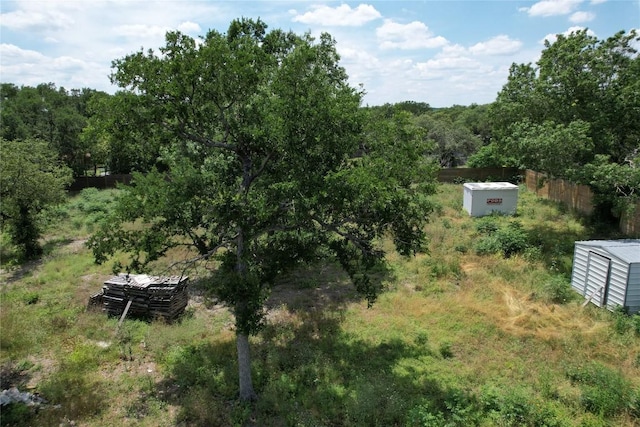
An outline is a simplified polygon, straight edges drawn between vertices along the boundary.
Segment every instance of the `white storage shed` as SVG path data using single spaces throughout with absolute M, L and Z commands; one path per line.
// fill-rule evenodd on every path
M 607 240 L 579 241 L 575 242 L 571 284 L 572 288 L 598 307 L 605 307 L 612 310 L 619 306 L 623 307 L 630 313 L 640 312 L 640 239 L 629 240 Z
M 518 196 L 518 186 L 507 182 L 490 182 L 486 183 L 464 183 L 463 207 L 471 216 L 476 217 L 488 215 L 494 212 L 497 212 L 510 215 L 516 212 Z

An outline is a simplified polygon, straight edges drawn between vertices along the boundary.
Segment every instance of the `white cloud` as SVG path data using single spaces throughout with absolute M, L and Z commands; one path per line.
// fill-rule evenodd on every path
M 458 57 L 442 57 L 431 59 L 421 63 L 417 63 L 414 67 L 423 74 L 438 70 L 468 70 L 477 69 L 482 63 L 467 57 L 460 56 Z
M 168 29 L 168 28 L 155 25 L 135 24 L 130 25 L 124 25 L 118 26 L 114 28 L 114 33 L 119 36 L 122 36 L 134 38 L 154 38 L 163 37 Z
M 306 24 L 317 24 L 325 26 L 361 26 L 373 20 L 379 19 L 382 15 L 372 5 L 362 4 L 353 9 L 347 4 L 343 4 L 334 8 L 325 5 L 319 6 L 312 6 L 312 10 L 301 15 L 293 10 L 289 13 L 296 13 L 292 20 L 298 22 Z
M 507 35 L 499 35 L 485 42 L 481 42 L 474 45 L 469 48 L 470 52 L 477 55 L 510 55 L 520 50 L 523 44 L 520 40 L 511 40 Z
M 194 22 L 189 21 L 185 21 L 178 25 L 177 29 L 181 32 L 189 34 L 200 33 L 202 32 L 200 25 Z
M 595 5 L 601 4 L 607 2 L 607 0 L 591 0 L 590 4 Z
M 96 87 L 94 79 L 96 72 L 103 72 L 105 77 L 109 74 L 108 67 L 69 56 L 50 57 L 36 51 L 21 48 L 15 45 L 3 43 L 0 47 L 0 57 L 2 57 L 3 81 L 27 85 L 36 86 L 41 83 L 53 82 L 57 85 L 72 88 L 90 87 L 96 89 L 106 89 L 106 84 L 101 87 Z
M 376 35 L 380 43 L 381 49 L 401 49 L 405 50 L 425 48 L 436 48 L 445 46 L 449 43 L 443 36 L 435 36 L 424 23 L 418 21 L 414 21 L 408 24 L 400 24 L 387 19 L 382 25 L 376 29 Z
M 569 17 L 570 22 L 578 24 L 578 23 L 582 23 L 589 22 L 594 20 L 596 16 L 594 13 L 590 12 L 583 11 L 579 11 L 574 13 Z
M 574 11 L 583 0 L 541 0 L 529 8 L 523 8 L 520 10 L 526 11 L 531 16 L 539 16 L 546 17 L 551 16 L 566 15 Z
M 577 26 L 573 26 L 568 29 L 562 33 L 564 36 L 568 36 L 572 33 L 573 33 L 584 30 L 585 28 L 586 27 Z M 552 44 L 557 40 L 557 34 L 548 34 L 539 42 L 543 45 L 545 41 L 547 41 Z M 589 29 L 587 29 L 587 30 L 587 35 L 596 37 L 596 33 Z
M 74 24 L 74 20 L 69 16 L 61 12 L 44 10 L 40 11 L 33 11 L 17 10 L 15 11 L 0 14 L 0 22 L 2 26 L 16 30 L 22 30 L 39 32 L 42 31 L 52 31 L 68 29 Z

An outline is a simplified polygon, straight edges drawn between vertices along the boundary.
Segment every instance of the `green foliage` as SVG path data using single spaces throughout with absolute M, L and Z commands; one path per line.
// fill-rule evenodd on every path
M 621 414 L 632 409 L 631 406 L 635 398 L 633 389 L 630 383 L 620 372 L 607 367 L 599 363 L 593 362 L 583 366 L 569 367 L 566 371 L 567 378 L 573 383 L 579 386 L 581 393 L 580 402 L 583 407 L 588 411 L 605 417 L 609 417 Z
M 534 169 L 558 177 L 567 178 L 590 186 L 596 195 L 595 203 L 606 211 L 613 207 L 619 212 L 635 202 L 640 192 L 637 161 L 640 120 L 637 112 L 640 107 L 638 75 L 640 68 L 640 59 L 634 45 L 639 39 L 637 31 L 620 32 L 605 40 L 599 40 L 584 29 L 565 35 L 559 34 L 553 43 L 547 42 L 536 67 L 530 64 L 513 64 L 508 80 L 490 109 L 495 148 L 478 154 L 478 162 L 488 164 L 488 155 L 497 154 L 496 163 L 503 163 L 503 153 L 508 153 L 516 159 L 519 167 Z
M 613 319 L 614 329 L 618 334 L 623 335 L 631 331 L 635 336 L 640 337 L 640 314 L 636 313 L 630 316 L 621 305 L 613 312 Z
M 579 120 L 573 121 L 567 125 L 546 121 L 541 124 L 531 123 L 525 120 L 515 123 L 509 127 L 508 136 L 502 139 L 501 149 L 510 153 L 517 153 L 520 163 L 517 167 L 546 172 L 550 177 L 575 177 L 580 168 L 592 154 L 593 144 L 589 135 L 589 124 Z
M 166 137 L 154 129 L 152 113 L 145 103 L 145 98 L 132 93 L 122 91 L 111 95 L 99 93 L 92 97 L 89 102 L 87 108 L 91 115 L 86 126 L 80 136 L 81 140 L 92 147 L 92 159 L 100 164 L 104 164 L 111 173 L 124 174 L 135 172 L 146 172 L 155 167 L 162 169 L 167 168 L 163 157 L 171 154 L 163 151 L 162 146 L 167 143 Z
M 477 151 L 470 155 L 465 166 L 472 168 L 508 167 L 520 167 L 520 162 L 507 154 L 508 152 L 502 149 L 497 143 L 492 142 L 479 148 Z
M 71 170 L 59 162 L 55 153 L 45 141 L 32 139 L 22 140 L 6 140 L 0 139 L 0 156 L 2 160 L 2 166 L 0 172 L 0 197 L 2 201 L 0 208 L 0 227 L 9 234 L 11 241 L 18 249 L 19 258 L 23 260 L 32 259 L 40 255 L 42 251 L 38 240 L 42 231 L 38 219 L 39 214 L 47 207 L 62 202 L 65 196 L 65 188 L 71 181 L 72 177 Z
M 94 90 L 85 88 L 81 90 L 76 89 L 68 90 L 62 87 L 58 88 L 52 83 L 44 83 L 34 87 L 24 86 L 18 87 L 9 83 L 1 83 L 0 88 L 0 113 L 2 125 L 0 137 L 8 141 L 38 139 L 46 142 L 50 150 L 55 153 L 54 158 L 59 159 L 71 169 L 76 176 L 83 175 L 87 167 L 93 166 L 91 155 L 94 149 L 89 141 L 81 141 L 79 136 L 87 121 L 89 114 L 87 110 L 87 104 L 92 96 L 98 92 Z
M 563 275 L 554 275 L 542 284 L 542 292 L 544 296 L 544 299 L 552 303 L 561 304 L 565 304 L 577 298 L 577 293 L 572 289 L 569 281 Z
M 552 406 L 543 404 L 527 389 L 523 387 L 509 387 L 499 388 L 495 386 L 489 385 L 482 388 L 479 398 L 481 408 L 486 417 L 494 425 L 513 427 L 523 426 L 538 427 L 560 427 L 568 424 L 556 414 Z
M 278 30 L 269 32 L 261 20 L 240 19 L 232 22 L 226 34 L 211 30 L 200 43 L 180 32 L 169 32 L 159 52 L 137 52 L 114 62 L 113 81 L 123 88 L 127 101 L 122 115 L 131 124 L 127 130 L 158 144 L 168 170 L 154 169 L 145 175 L 135 173 L 133 186 L 125 191 L 112 218 L 88 241 L 97 261 L 102 263 L 119 251 L 130 254 L 127 270 L 144 271 L 174 248 L 187 246 L 193 251 L 181 268 L 215 261 L 215 294 L 233 309 L 239 339 L 260 330 L 264 301 L 274 280 L 301 263 L 332 257 L 340 263 L 357 289 L 372 303 L 383 286 L 376 276 L 386 262 L 379 241 L 391 234 L 398 252 L 407 256 L 424 249 L 426 238 L 422 227 L 432 207 L 427 196 L 434 191 L 434 167 L 424 160 L 422 145 L 417 143 L 407 113 L 398 114 L 377 128 L 382 132 L 364 132 L 365 115 L 360 108 L 362 93 L 348 85 L 346 72 L 339 65 L 334 39 L 323 33 L 317 41 L 308 34 L 300 36 Z M 241 389 L 242 398 L 252 398 L 253 392 Z
M 25 403 L 13 402 L 2 406 L 2 425 L 6 427 L 17 427 L 27 425 L 32 422 L 34 415 L 34 410 Z
M 479 138 L 471 132 L 469 128 L 462 123 L 452 122 L 445 119 L 437 119 L 432 115 L 423 115 L 413 119 L 417 126 L 421 128 L 424 134 L 424 138 L 430 143 L 431 147 L 425 154 L 434 159 L 434 161 L 442 167 L 455 167 L 464 164 L 470 154 L 476 151 L 481 142 Z
M 490 220 L 483 220 L 478 222 L 478 230 L 481 235 L 474 245 L 476 252 L 481 255 L 489 254 L 500 253 L 506 258 L 522 253 L 529 247 L 528 234 L 523 228 L 521 223 L 517 221 L 512 221 L 505 225 L 498 228 L 495 223 Z
M 625 160 L 626 164 L 619 164 L 612 162 L 610 156 L 606 155 L 596 155 L 593 161 L 585 166 L 578 174 L 579 180 L 588 184 L 595 192 L 595 196 L 596 200 L 599 204 L 612 203 L 612 208 L 618 216 L 624 213 L 632 213 L 636 203 L 640 198 L 640 168 L 638 166 L 640 159 L 640 150 L 637 150 Z

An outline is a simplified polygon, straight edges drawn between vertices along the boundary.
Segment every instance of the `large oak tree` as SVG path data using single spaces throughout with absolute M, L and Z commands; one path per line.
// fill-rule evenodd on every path
M 363 129 L 364 111 L 360 107 L 362 92 L 348 85 L 346 72 L 339 65 L 334 40 L 326 33 L 318 39 L 277 30 L 267 32 L 264 22 L 244 19 L 233 21 L 226 33 L 211 31 L 200 41 L 176 32 L 167 33 L 165 46 L 158 52 L 137 52 L 114 62 L 113 81 L 136 98 L 128 124 L 161 144 L 162 157 L 169 170 L 135 175 L 135 184 L 125 191 L 113 220 L 89 241 L 98 262 L 103 262 L 120 249 L 131 254 L 131 264 L 122 268 L 143 271 L 174 247 L 186 245 L 196 251 L 184 264 L 204 264 L 216 271 L 212 287 L 234 312 L 237 340 L 240 397 L 245 400 L 256 398 L 252 384 L 248 337 L 258 331 L 263 319 L 263 304 L 275 279 L 298 264 L 332 258 L 340 262 L 359 291 L 372 303 L 381 289 L 370 273 L 385 264 L 381 240 L 391 236 L 399 253 L 410 255 L 425 247 L 423 225 L 431 209 L 427 195 L 433 191 L 433 168 L 424 163 L 420 143 L 400 137 L 404 132 L 385 128 L 367 138 Z

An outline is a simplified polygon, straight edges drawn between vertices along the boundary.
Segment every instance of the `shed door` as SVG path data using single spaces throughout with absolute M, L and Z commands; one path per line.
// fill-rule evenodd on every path
M 589 297 L 593 295 L 592 301 L 598 306 L 602 306 L 606 304 L 606 297 L 608 292 L 610 267 L 611 260 L 606 257 L 590 251 L 588 259 L 586 283 L 585 284 L 585 296 Z

